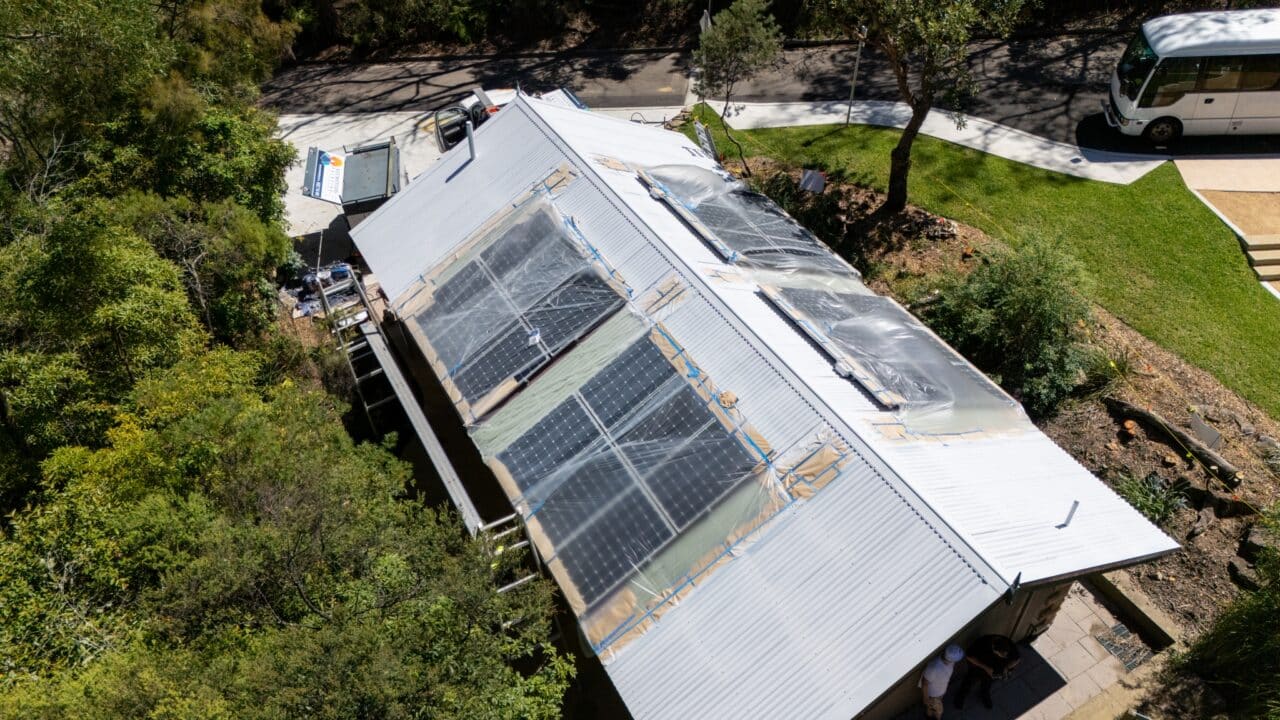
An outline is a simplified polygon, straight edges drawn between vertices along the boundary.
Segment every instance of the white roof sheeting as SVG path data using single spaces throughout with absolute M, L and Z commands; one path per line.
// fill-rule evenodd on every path
M 353 231 L 356 242 L 395 306 L 401 295 L 518 194 L 568 163 L 580 174 L 553 202 L 640 298 L 675 274 L 693 293 L 660 320 L 715 382 L 737 394 L 737 408 L 774 447 L 793 447 L 818 434 L 836 435 L 853 450 L 839 475 L 810 498 L 794 500 L 751 538 L 731 546 L 728 556 L 667 605 L 646 630 L 602 654 L 606 668 L 635 717 L 853 717 L 1001 596 L 1016 577 L 1026 584 L 1141 560 L 1178 547 L 1030 424 L 997 433 L 940 438 L 903 433 L 901 421 L 832 368 L 832 362 L 761 296 L 753 274 L 728 265 L 640 181 L 633 169 L 682 164 L 717 168 L 683 135 L 521 97 L 476 131 L 477 159 L 469 160 L 466 145 L 454 149 Z M 1061 528 L 1073 501 L 1081 503 L 1071 523 Z
M 1241 55 L 1280 53 L 1280 9 L 1258 9 L 1169 15 L 1148 20 L 1142 25 L 1142 30 L 1155 53 L 1161 57 Z

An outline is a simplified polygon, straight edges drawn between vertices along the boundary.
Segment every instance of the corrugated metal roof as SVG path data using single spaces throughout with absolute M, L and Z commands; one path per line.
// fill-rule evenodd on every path
M 636 718 L 791 718 L 849 720 L 1000 597 L 1002 588 L 988 583 L 952 549 L 865 463 L 856 463 L 811 502 L 794 505 L 759 542 L 746 548 L 643 636 L 626 647 L 605 667 Z
M 853 451 L 841 475 L 810 498 L 796 500 L 688 590 L 675 596 L 643 633 L 605 653 L 606 668 L 636 717 L 852 717 L 994 601 L 1018 575 L 1027 583 L 1149 557 L 1178 547 L 1028 423 L 1017 431 L 944 438 L 915 436 L 832 367 L 832 362 L 763 298 L 752 276 L 727 265 L 637 179 L 635 168 L 679 164 L 718 167 L 682 135 L 521 97 L 477 131 L 478 158 L 469 162 L 465 146 L 453 150 L 352 233 L 393 302 L 518 194 L 568 162 L 581 176 L 556 195 L 554 203 L 626 283 L 634 306 L 665 283 L 681 283 L 690 293 L 651 319 L 662 323 L 717 384 L 737 396 L 737 410 L 777 449 L 801 447 L 819 437 L 837 437 Z M 1060 529 L 1073 499 L 1082 503 L 1071 523 Z

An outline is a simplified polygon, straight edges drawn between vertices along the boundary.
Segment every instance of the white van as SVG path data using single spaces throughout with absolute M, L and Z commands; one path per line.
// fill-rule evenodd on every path
M 1108 124 L 1128 135 L 1142 135 L 1155 144 L 1169 144 L 1183 135 L 1280 133 L 1280 8 L 1171 15 L 1148 20 L 1130 43 L 1111 78 L 1110 101 L 1103 106 Z

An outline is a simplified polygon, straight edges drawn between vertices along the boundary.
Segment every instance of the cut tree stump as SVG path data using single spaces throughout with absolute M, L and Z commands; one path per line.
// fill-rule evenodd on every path
M 1157 413 L 1153 411 L 1114 397 L 1107 396 L 1102 399 L 1112 412 L 1124 416 L 1136 418 L 1183 447 L 1198 459 L 1218 477 L 1233 487 L 1238 486 L 1240 471 L 1235 466 L 1195 437 L 1169 422 Z

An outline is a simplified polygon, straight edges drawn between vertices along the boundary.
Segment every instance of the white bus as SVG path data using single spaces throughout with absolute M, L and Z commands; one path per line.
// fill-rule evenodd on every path
M 1108 124 L 1128 135 L 1141 135 L 1157 145 L 1169 144 L 1184 135 L 1245 134 L 1280 134 L 1280 8 L 1171 15 L 1148 20 L 1130 43 L 1111 78 L 1110 99 L 1103 105 Z

